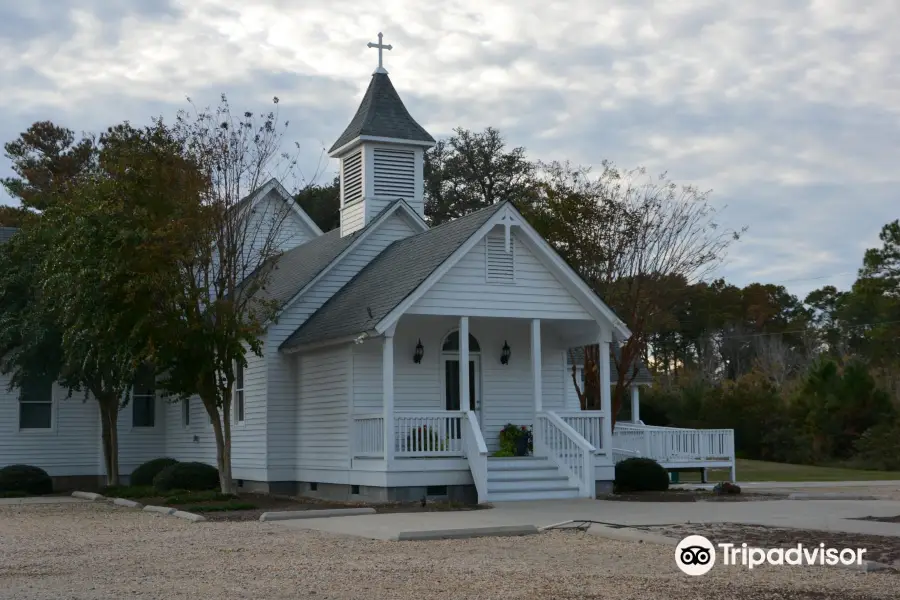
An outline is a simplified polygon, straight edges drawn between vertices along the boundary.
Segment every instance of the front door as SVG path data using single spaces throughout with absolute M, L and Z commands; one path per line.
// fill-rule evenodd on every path
M 444 381 L 445 410 L 452 411 L 461 410 L 460 375 L 459 371 L 460 365 L 458 358 L 445 358 L 444 363 L 445 383 Z M 475 411 L 482 428 L 480 388 L 480 373 L 479 362 L 477 358 L 469 360 L 469 395 L 470 399 L 469 406 L 470 410 Z

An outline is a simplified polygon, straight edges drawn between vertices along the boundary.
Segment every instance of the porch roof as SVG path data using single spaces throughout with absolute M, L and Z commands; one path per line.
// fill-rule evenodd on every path
M 632 382 L 639 385 L 648 385 L 653 383 L 653 375 L 639 357 L 636 361 L 637 373 Z M 575 347 L 567 350 L 567 365 L 575 364 L 584 366 L 584 347 Z M 614 374 L 617 372 L 616 361 L 621 357 L 621 349 L 611 345 L 610 362 L 610 373 Z
M 414 291 L 442 264 L 498 211 L 505 203 L 497 204 L 409 237 L 396 241 L 389 246 L 334 295 L 299 328 L 281 344 L 280 349 L 287 350 L 308 344 L 349 337 L 368 332 Z

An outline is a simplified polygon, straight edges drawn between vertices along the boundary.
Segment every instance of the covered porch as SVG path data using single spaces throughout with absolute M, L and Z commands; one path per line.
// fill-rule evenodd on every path
M 363 341 L 351 349 L 354 377 L 351 411 L 351 469 L 396 471 L 469 470 L 480 496 L 487 495 L 488 457 L 499 449 L 499 431 L 508 423 L 533 428 L 533 456 L 547 458 L 571 479 L 586 496 L 593 495 L 598 466 L 612 468 L 609 392 L 603 397 L 600 411 L 583 411 L 568 398 L 567 387 L 572 378 L 566 363 L 566 349 L 578 344 L 601 342 L 601 353 L 609 351 L 612 336 L 594 321 L 581 320 L 405 314 L 384 336 Z M 609 381 L 609 369 L 600 375 Z

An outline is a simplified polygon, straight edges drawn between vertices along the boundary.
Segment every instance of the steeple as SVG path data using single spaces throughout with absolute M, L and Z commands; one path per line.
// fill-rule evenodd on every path
M 379 64 L 373 74 L 359 108 L 350 123 L 329 151 L 329 156 L 340 159 L 341 207 L 341 236 L 347 235 L 363 227 L 389 203 L 399 198 L 403 199 L 424 218 L 423 181 L 423 154 L 425 149 L 434 145 L 435 139 L 411 117 L 390 80 L 382 62 L 382 49 L 390 50 L 392 46 L 383 44 L 380 32 L 379 43 L 368 45 L 379 49 Z

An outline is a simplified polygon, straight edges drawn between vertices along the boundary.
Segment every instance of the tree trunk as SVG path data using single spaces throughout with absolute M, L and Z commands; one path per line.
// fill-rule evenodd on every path
M 104 462 L 106 469 L 107 485 L 112 486 L 120 485 L 119 474 L 118 451 L 117 422 L 118 412 L 118 400 L 114 399 L 108 402 L 100 401 L 102 436 L 103 440 Z
M 215 439 L 216 443 L 217 461 L 217 467 L 219 472 L 220 482 L 220 489 L 222 493 L 232 493 L 233 482 L 232 480 L 231 457 L 231 433 L 229 425 L 229 420 L 226 409 L 222 415 L 217 408 L 211 410 L 205 401 L 203 402 L 212 418 Z

